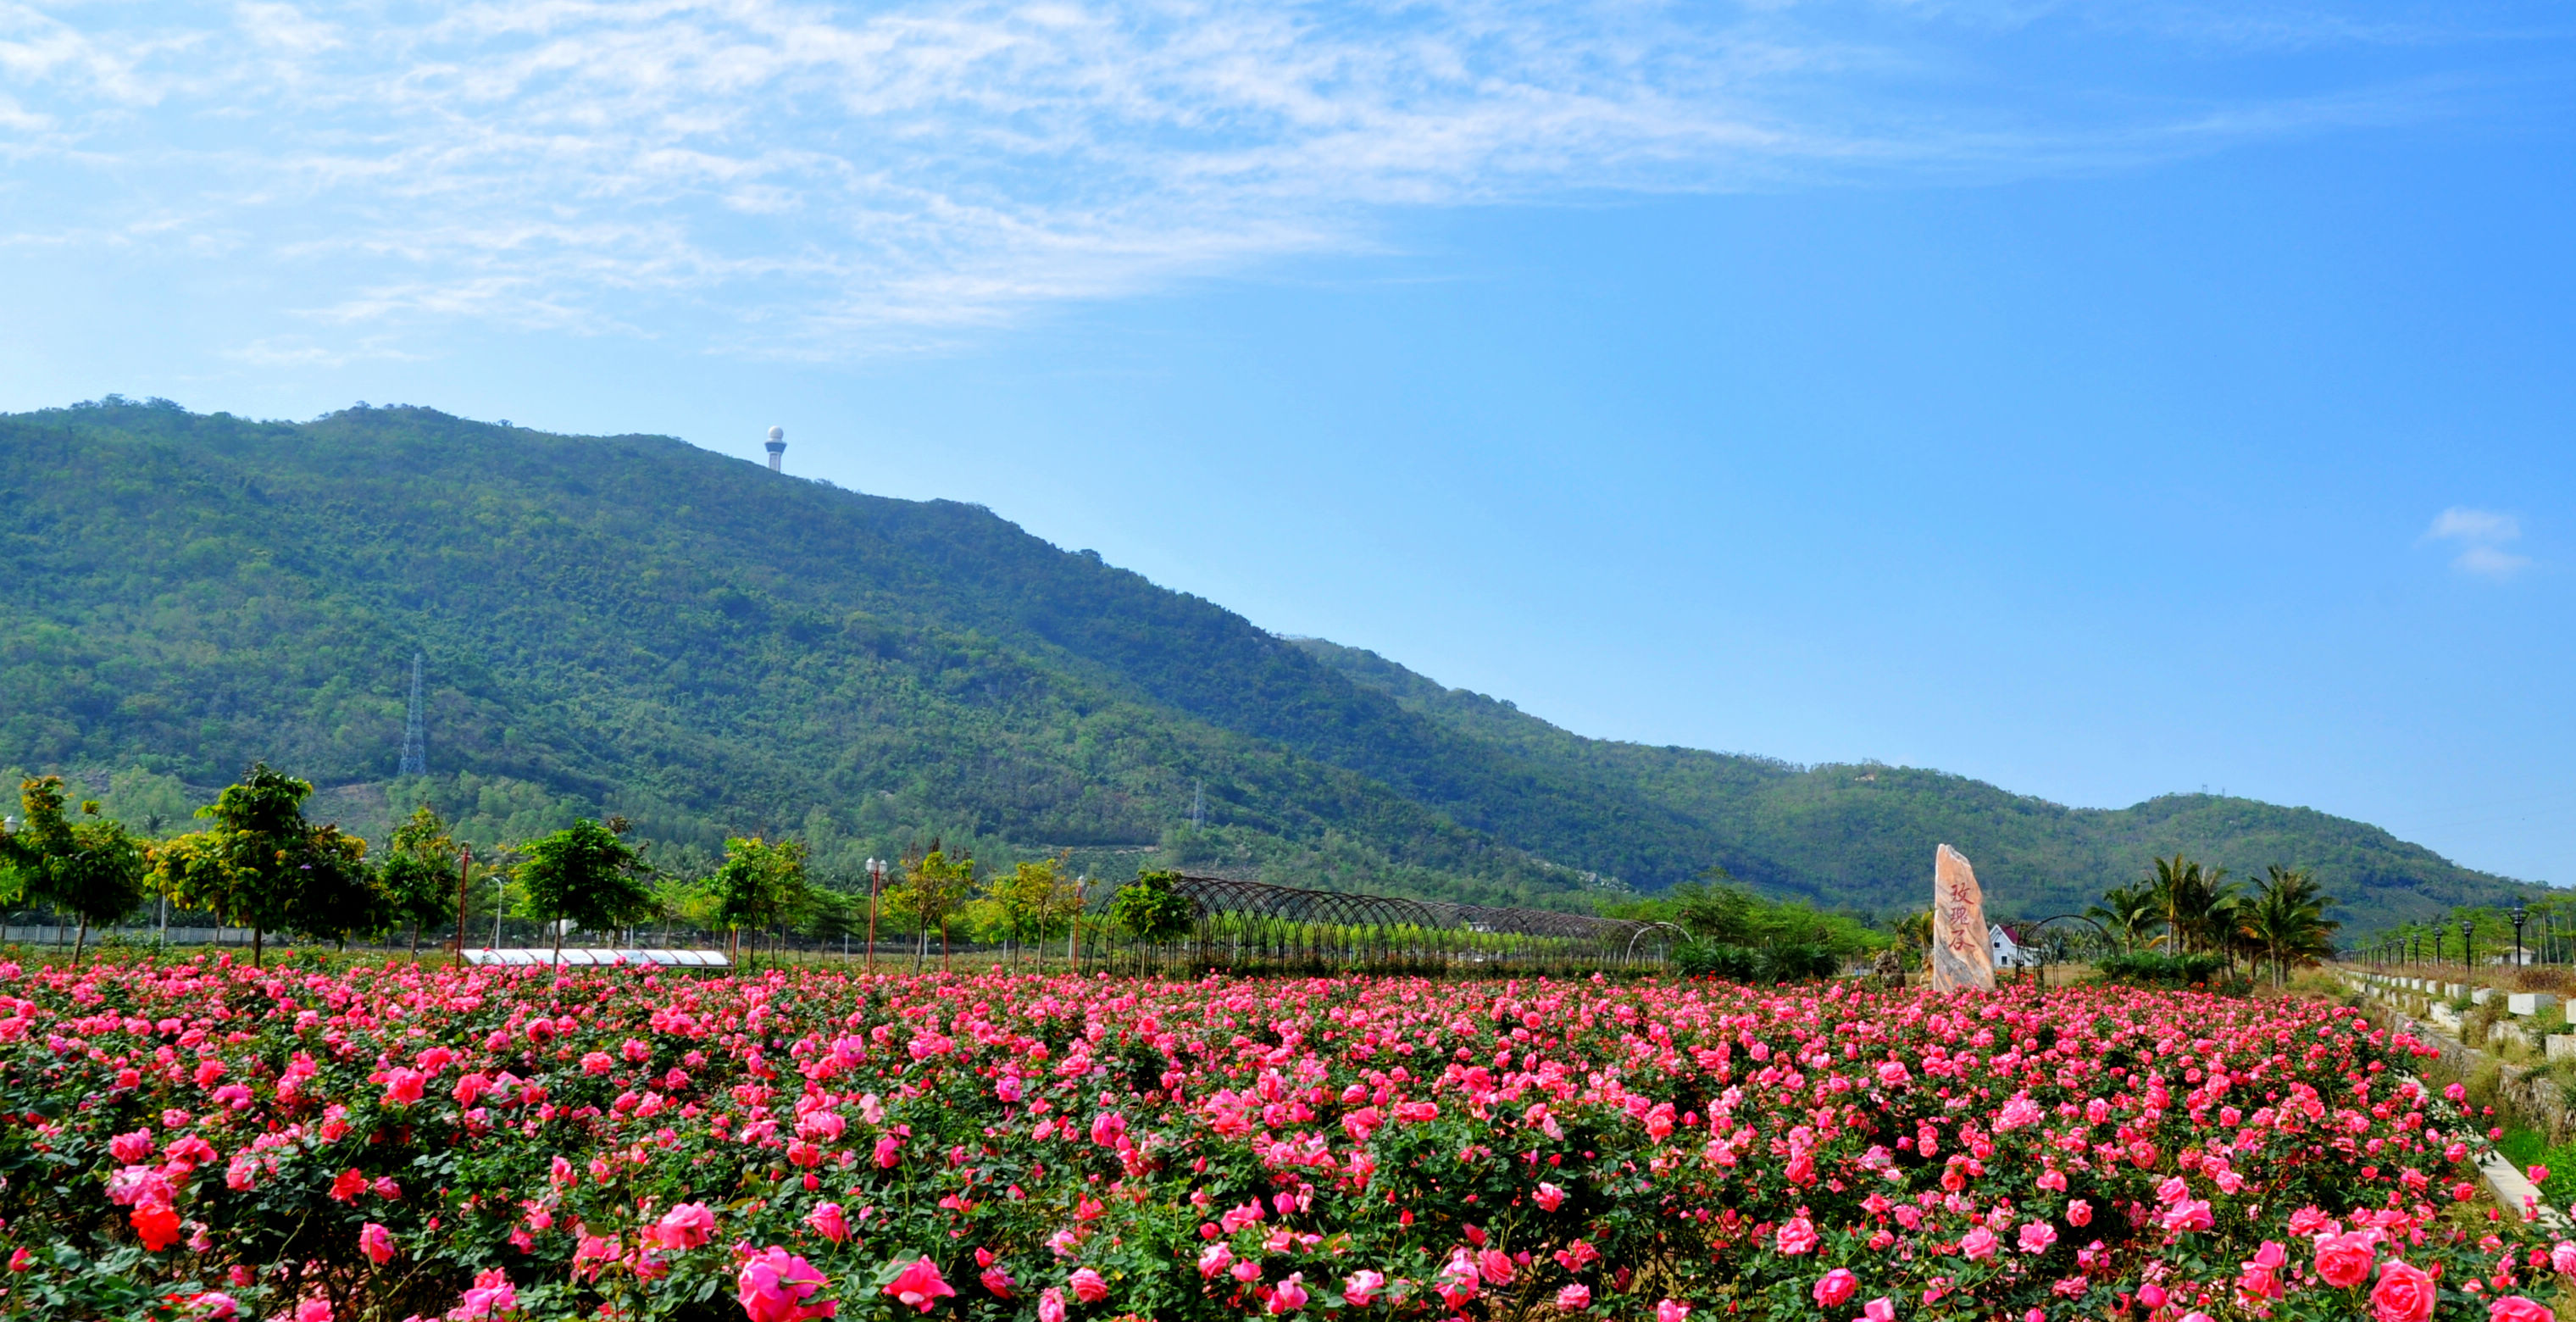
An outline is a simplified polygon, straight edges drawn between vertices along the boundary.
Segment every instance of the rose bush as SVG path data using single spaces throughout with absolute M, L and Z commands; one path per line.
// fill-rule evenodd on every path
M 2473 1201 L 2474 1128 L 2407 1074 L 2418 1047 L 2337 1006 L 2103 987 L 1952 997 L 1841 986 L 1769 991 L 1717 983 L 1144 980 L 1024 976 L 861 977 L 815 971 L 706 979 L 627 970 L 249 970 L 220 959 L 71 971 L 0 969 L 0 1238 L 11 1256 L 0 1309 L 43 1316 L 427 1318 L 840 1318 L 1637 1317 L 1897 1319 L 2282 1317 L 2540 1321 L 2576 1253 Z

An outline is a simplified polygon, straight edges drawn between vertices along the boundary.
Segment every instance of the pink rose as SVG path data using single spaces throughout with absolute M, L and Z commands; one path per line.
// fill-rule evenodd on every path
M 2364 1284 L 2376 1259 L 2375 1244 L 2366 1232 L 2354 1231 L 2340 1235 L 2323 1236 L 2318 1239 L 2314 1268 L 2317 1276 L 2331 1286 L 2348 1289 Z
M 1561 1288 L 1556 1297 L 1556 1305 L 1560 1310 L 1570 1312 L 1582 1312 L 1590 1308 L 1591 1298 L 1589 1287 L 1581 1283 L 1574 1283 Z
M 2561 1240 L 2551 1249 L 2549 1258 L 2552 1269 L 2562 1275 L 2576 1274 L 2576 1244 Z
M 1095 1268 L 1083 1267 L 1072 1272 L 1069 1282 L 1077 1299 L 1085 1303 L 1097 1303 L 1107 1298 L 1110 1292 L 1105 1280 Z
M 1980 1224 L 1961 1239 L 1960 1252 L 1973 1261 L 1981 1261 L 1993 1258 L 1998 1250 L 1998 1237 Z
M 2379 1280 L 2369 1296 L 2374 1322 L 2424 1322 L 2431 1317 L 2436 1299 L 2436 1286 L 2426 1273 L 2401 1261 L 2393 1259 L 2381 1264 Z
M 1374 1303 L 1376 1294 L 1384 1288 L 1386 1278 L 1379 1272 L 1363 1269 L 1353 1273 L 1345 1280 L 1344 1299 L 1350 1305 L 1356 1307 L 1367 1307 Z
M 2019 1229 L 2017 1242 L 2020 1250 L 2027 1254 L 2042 1253 L 2057 1241 L 2057 1235 L 2048 1223 L 2034 1220 L 2026 1223 Z
M 391 1261 L 398 1251 L 387 1228 L 379 1223 L 369 1222 L 364 1224 L 359 1236 L 359 1245 L 363 1254 L 375 1265 L 380 1267 Z
M 1837 1267 L 1826 1273 L 1813 1286 L 1812 1295 L 1818 1305 L 1827 1308 L 1837 1307 L 1848 1301 L 1857 1291 L 1858 1285 L 1856 1276 L 1846 1268 Z
M 517 1296 L 504 1271 L 496 1268 L 478 1273 L 474 1286 L 463 1292 L 459 1306 L 447 1315 L 451 1322 L 471 1322 L 502 1317 L 517 1310 Z
M 140 1164 L 149 1158 L 155 1150 L 156 1143 L 149 1129 L 140 1129 L 129 1133 L 112 1137 L 109 1144 L 112 1157 L 119 1163 L 125 1165 Z
M 2264 1241 L 2253 1259 L 2242 1262 L 2237 1288 L 2250 1297 L 2277 1299 L 2283 1297 L 2284 1290 L 2277 1273 L 2286 1264 L 2286 1250 L 2278 1241 Z
M 2088 1226 L 2093 1216 L 2093 1210 L 2088 1201 L 2079 1198 L 2070 1200 L 2067 1206 L 2065 1215 L 2070 1224 L 2077 1227 Z
M 1800 1216 L 1781 1226 L 1776 1233 L 1775 1242 L 1780 1252 L 1791 1255 L 1803 1255 L 1813 1250 L 1819 1242 L 1819 1237 L 1812 1224 L 1806 1217 Z
M 981 1271 L 979 1279 L 986 1290 L 997 1298 L 1008 1299 L 1012 1297 L 1016 1282 L 1005 1270 L 998 1266 L 990 1266 Z
M 1208 1244 L 1203 1250 L 1198 1260 L 1198 1269 L 1204 1279 L 1211 1279 L 1225 1271 L 1234 1261 L 1230 1245 L 1221 1239 Z
M 925 1255 L 906 1265 L 898 1275 L 883 1288 L 883 1293 L 893 1297 L 901 1304 L 914 1307 L 918 1312 L 927 1313 L 933 1310 L 939 1298 L 954 1296 L 955 1291 L 944 1279 L 936 1263 Z M 755 1313 L 751 1322 L 770 1322 Z M 792 1259 L 796 1263 L 802 1264 L 803 1259 Z
M 1038 1315 L 1040 1322 L 1065 1322 L 1067 1310 L 1061 1289 L 1051 1287 L 1042 1292 L 1039 1300 Z
M 832 1243 L 839 1244 L 846 1240 L 849 1230 L 844 1210 L 838 1203 L 826 1202 L 816 1206 L 805 1219 L 805 1223 Z
M 738 1274 L 738 1298 L 751 1322 L 800 1322 L 804 1319 L 836 1316 L 836 1301 L 807 1302 L 827 1283 L 824 1274 L 803 1258 L 789 1253 L 783 1247 L 773 1246 L 760 1253 L 747 1256 Z M 938 1276 L 937 1268 L 925 1257 L 908 1269 L 885 1291 L 927 1313 L 933 1305 L 928 1295 L 914 1293 L 912 1287 L 926 1285 L 934 1294 L 954 1294 Z
M 2498 1298 L 2490 1304 L 2489 1313 L 2491 1322 L 2556 1322 L 2554 1311 L 2524 1296 L 2515 1295 Z
M 1666 1297 L 1658 1303 L 1656 1311 L 1656 1322 L 1686 1322 L 1691 1310 L 1689 1305 Z
M 671 1208 L 647 1234 L 647 1238 L 664 1247 L 675 1251 L 693 1249 L 707 1244 L 712 1237 L 715 1224 L 714 1214 L 707 1205 L 699 1203 L 683 1203 Z
M 2162 1223 L 2167 1230 L 2178 1233 L 2205 1231 L 2214 1227 L 2214 1213 L 2208 1201 L 2187 1198 L 2174 1203 L 2162 1216 Z
M 1867 1303 L 1864 1307 L 1863 1317 L 1866 1322 L 1893 1322 L 1895 1315 L 1895 1307 L 1890 1297 L 1882 1296 Z
M 1266 1311 L 1273 1315 L 1281 1315 L 1302 1309 L 1310 1299 L 1309 1292 L 1302 1287 L 1302 1273 L 1295 1273 L 1279 1284 L 1268 1303 Z
M 1566 1198 L 1566 1192 L 1561 1188 L 1551 1183 L 1543 1182 L 1537 1186 L 1532 1198 L 1544 1211 L 1553 1212 L 1561 1207 Z

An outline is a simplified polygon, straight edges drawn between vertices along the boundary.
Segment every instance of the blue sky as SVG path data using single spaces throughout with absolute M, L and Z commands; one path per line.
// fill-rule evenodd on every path
M 2576 883 L 2569 430 L 2576 417 L 2575 16 L 2555 6 L 2080 3 L 789 4 L 773 0 L 496 0 L 454 6 L 0 2 L 0 409 L 124 393 L 261 416 L 309 417 L 363 398 L 576 432 L 661 431 L 746 457 L 781 423 L 792 471 L 887 495 L 966 499 L 1280 630 L 1356 643 L 1590 734 L 1825 760 L 1932 765 L 2071 804 L 2111 806 L 2202 786 L 2374 820 L 2479 868 Z

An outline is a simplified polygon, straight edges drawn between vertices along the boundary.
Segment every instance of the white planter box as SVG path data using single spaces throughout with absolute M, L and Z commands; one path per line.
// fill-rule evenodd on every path
M 2507 998 L 2508 1011 L 2517 1016 L 2530 1016 L 2553 1010 L 2559 1003 L 2559 999 L 2555 994 L 2518 992 L 2509 994 Z

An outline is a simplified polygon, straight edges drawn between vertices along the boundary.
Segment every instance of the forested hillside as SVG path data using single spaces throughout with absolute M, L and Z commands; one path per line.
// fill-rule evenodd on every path
M 260 757 L 329 788 L 321 800 L 367 830 L 426 797 L 489 843 L 530 834 L 583 811 L 627 814 L 671 866 L 693 866 L 730 834 L 795 832 L 813 840 L 826 872 L 942 834 L 995 857 L 1066 848 L 1096 872 L 1156 861 L 1258 872 L 1282 881 L 1581 907 L 1595 889 L 1656 889 L 1717 864 L 1765 889 L 1873 911 L 1913 905 L 1940 839 L 1968 850 L 2003 908 L 2052 908 L 2139 873 L 2149 852 L 2180 847 L 2247 871 L 2272 861 L 2317 864 L 2338 893 L 2395 917 L 2507 888 L 2359 824 L 2237 800 L 2179 797 L 2111 813 L 2070 811 L 1938 773 L 1855 767 L 1794 768 L 1760 759 L 1587 740 L 1350 649 L 1274 637 L 1224 609 L 1035 538 L 978 506 L 870 498 L 652 436 L 568 437 L 474 423 L 421 408 L 355 409 L 300 425 L 118 402 L 0 418 L 0 555 L 12 606 L 0 620 L 0 767 L 76 772 L 132 813 L 163 812 Z M 429 778 L 395 780 L 410 662 L 419 653 L 428 673 Z
M 2307 809 L 2204 794 L 2167 795 L 2120 810 L 2073 809 L 1938 771 L 1870 764 L 1799 767 L 1765 758 L 1581 738 L 1484 695 L 1448 689 L 1368 651 L 1300 638 L 1298 645 L 1336 669 L 1451 727 L 1714 827 L 1726 842 L 1716 860 L 1736 877 L 1771 893 L 1882 911 L 1918 906 L 1929 868 L 1921 841 L 1949 842 L 1970 856 L 1993 906 L 2027 918 L 2080 910 L 2108 886 L 2144 876 L 2154 856 L 2182 851 L 2246 876 L 2272 863 L 2312 868 L 2342 903 L 2333 915 L 2359 930 L 2432 918 L 2457 905 L 2504 902 L 2529 886 L 2462 867 L 2367 824 Z

